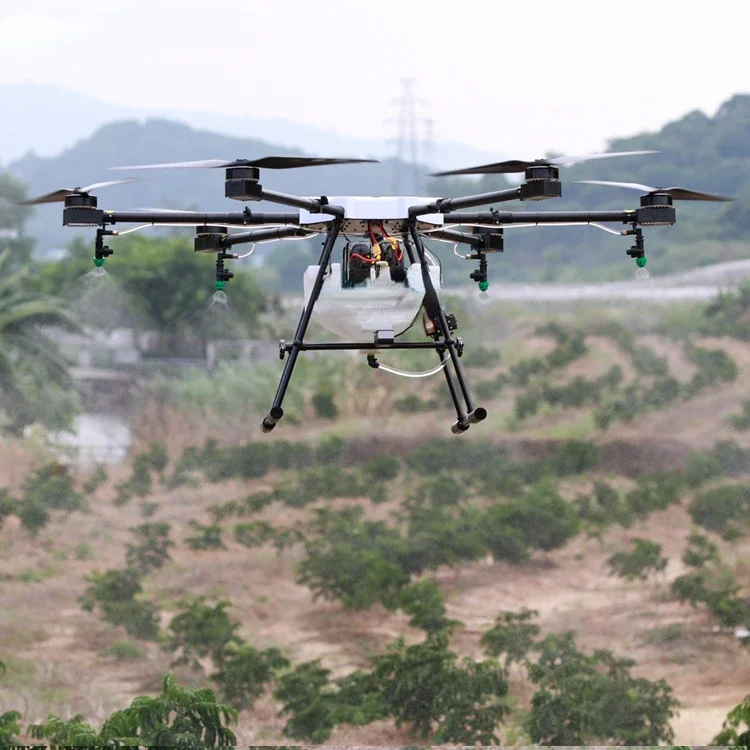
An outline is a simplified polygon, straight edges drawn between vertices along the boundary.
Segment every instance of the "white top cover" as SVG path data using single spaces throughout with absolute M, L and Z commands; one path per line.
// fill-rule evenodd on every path
M 366 287 L 343 288 L 341 263 L 332 263 L 329 275 L 325 278 L 321 292 L 314 308 L 314 317 L 330 332 L 348 341 L 370 343 L 376 331 L 393 330 L 396 335 L 404 332 L 411 326 L 420 310 L 425 293 L 421 268 L 417 263 L 407 268 L 407 283 L 393 282 L 387 268 L 376 280 L 373 269 Z M 304 275 L 304 305 L 308 304 L 319 266 L 309 266 Z M 440 267 L 430 265 L 429 272 L 435 289 L 441 288 Z
M 346 219 L 382 221 L 388 220 L 407 219 L 409 208 L 413 206 L 427 204 L 438 198 L 406 196 L 384 197 L 352 196 L 328 197 L 330 203 L 344 208 Z M 335 217 L 329 214 L 321 213 L 313 213 L 301 208 L 300 213 L 300 224 L 304 225 L 332 221 Z M 438 225 L 443 225 L 443 214 L 429 214 L 420 217 L 418 221 Z

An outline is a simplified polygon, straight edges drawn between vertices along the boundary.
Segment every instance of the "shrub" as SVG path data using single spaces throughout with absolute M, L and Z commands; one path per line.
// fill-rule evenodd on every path
M 534 648 L 536 638 L 540 632 L 539 626 L 529 621 L 540 614 L 535 610 L 530 610 L 524 607 L 518 612 L 501 612 L 496 618 L 494 627 L 484 633 L 479 641 L 487 655 L 496 658 L 504 653 L 506 669 L 513 662 L 521 663 L 525 661 L 529 652 Z
M 174 616 L 169 626 L 170 635 L 164 646 L 165 650 L 172 653 L 179 653 L 179 657 L 173 662 L 173 666 L 189 664 L 195 669 L 201 669 L 199 659 L 210 656 L 215 664 L 222 665 L 225 650 L 230 643 L 241 645 L 243 641 L 235 634 L 241 624 L 231 621 L 226 611 L 227 607 L 232 606 L 226 601 L 221 601 L 213 606 L 206 604 L 206 596 L 186 596 L 178 604 L 181 611 Z
M 701 568 L 710 562 L 716 562 L 720 561 L 718 548 L 709 538 L 694 531 L 688 539 L 688 544 L 683 553 L 682 560 L 685 565 L 696 568 Z
M 186 538 L 185 542 L 192 550 L 223 549 L 227 549 L 222 538 L 223 532 L 222 528 L 217 524 L 204 525 L 194 520 L 190 520 L 189 526 L 196 531 L 195 535 Z
M 689 505 L 688 510 L 694 522 L 704 528 L 724 535 L 730 538 L 735 538 L 742 535 L 750 520 L 750 487 L 738 485 L 726 485 L 703 491 L 696 495 Z
M 346 443 L 344 439 L 336 435 L 331 435 L 320 440 L 315 452 L 316 463 L 327 464 L 338 461 L 341 457 L 346 447 Z
M 750 746 L 750 694 L 743 701 L 730 711 L 722 726 L 722 731 L 711 741 L 711 745 L 718 746 L 746 747 Z M 744 724 L 744 731 L 741 730 Z
M 91 473 L 82 486 L 83 491 L 88 495 L 95 493 L 108 479 L 108 473 L 106 467 L 102 465 L 98 465 L 95 470 Z
M 740 414 L 734 414 L 729 416 L 729 421 L 736 431 L 747 431 L 750 427 L 750 400 L 747 399 L 742 402 L 742 410 Z
M 474 367 L 483 368 L 492 367 L 498 364 L 502 361 L 501 351 L 495 347 L 487 347 L 474 344 L 466 348 L 462 358 L 462 362 L 465 367 Z
M 118 639 L 110 644 L 101 652 L 103 656 L 111 656 L 118 660 L 132 660 L 144 658 L 146 654 L 139 646 L 131 641 L 124 639 Z
M 22 732 L 19 723 L 22 717 L 20 712 L 14 710 L 10 710 L 0 714 L 0 746 L 19 746 L 20 743 L 16 736 Z
M 137 544 L 127 544 L 126 561 L 127 565 L 141 574 L 146 575 L 156 569 L 163 567 L 170 560 L 169 549 L 175 545 L 169 538 L 170 524 L 166 522 L 157 522 L 144 524 L 130 529 L 137 539 Z
M 694 489 L 699 487 L 722 474 L 722 466 L 718 459 L 713 455 L 696 451 L 692 451 L 684 472 L 684 477 L 687 485 Z
M 33 505 L 38 504 L 52 510 L 58 510 L 73 511 L 86 509 L 84 498 L 75 490 L 72 476 L 66 466 L 55 463 L 50 463 L 44 465 L 31 474 L 23 484 L 21 502 Z
M 662 742 L 670 743 L 674 735 L 669 723 L 678 704 L 665 680 L 652 681 L 631 676 L 630 670 L 636 663 L 628 659 L 618 659 L 610 651 L 598 650 L 590 656 L 577 651 L 572 632 L 547 636 L 538 644 L 539 660 L 528 665 L 529 677 L 539 687 L 531 699 L 531 706 L 524 724 L 533 742 L 544 746 L 599 745 L 656 745 Z
M 407 585 L 402 589 L 394 603 L 406 613 L 411 616 L 410 626 L 421 629 L 430 634 L 445 630 L 450 630 L 461 623 L 446 618 L 446 610 L 441 591 L 434 581 L 424 580 Z
M 26 529 L 33 537 L 37 536 L 39 531 L 46 526 L 50 517 L 49 511 L 42 501 L 36 499 L 32 500 L 24 500 L 19 502 L 15 511 L 19 518 L 22 528 Z
M 98 607 L 104 619 L 115 625 L 122 625 L 130 636 L 146 639 L 155 638 L 158 632 L 158 619 L 155 605 L 151 602 L 141 600 L 142 588 L 138 573 L 130 567 L 122 570 L 110 570 L 103 574 L 96 572 L 84 578 L 89 584 L 79 601 L 83 609 L 90 612 Z
M 335 402 L 333 393 L 328 390 L 321 390 L 315 392 L 312 397 L 312 404 L 317 418 L 322 419 L 333 420 L 337 418 L 339 414 L 339 410 Z
M 383 455 L 375 456 L 364 463 L 361 468 L 365 475 L 372 481 L 389 481 L 394 479 L 398 476 L 400 469 L 400 462 L 398 458 L 394 456 Z
M 720 624 L 725 627 L 733 627 L 750 622 L 750 608 L 738 595 L 741 588 L 733 574 L 717 561 L 713 567 L 701 567 L 694 572 L 679 577 L 672 582 L 672 592 L 679 601 L 688 601 L 694 606 L 705 605 Z
M 435 476 L 425 479 L 416 491 L 413 501 L 420 505 L 426 502 L 431 505 L 438 508 L 447 507 L 456 507 L 460 502 L 463 488 L 451 475 L 444 471 Z
M 393 400 L 393 406 L 395 410 L 405 413 L 418 413 L 431 410 L 437 408 L 438 404 L 433 400 L 425 400 L 414 394 L 408 394 L 406 396 Z M 480 395 L 477 390 L 477 395 Z
M 255 703 L 263 694 L 277 672 L 290 666 L 290 662 L 275 647 L 260 651 L 247 644 L 238 644 L 231 640 L 225 647 L 220 669 L 211 676 L 220 687 L 224 698 L 228 704 L 238 710 L 251 709 Z
M 619 551 L 608 558 L 607 563 L 611 570 L 610 575 L 616 575 L 627 580 L 646 580 L 650 574 L 661 572 L 666 568 L 667 560 L 661 556 L 662 545 L 643 539 L 635 538 L 631 540 L 633 548 L 629 551 Z
M 729 476 L 736 476 L 746 473 L 750 467 L 750 457 L 747 452 L 735 441 L 731 440 L 725 441 L 717 441 L 712 449 L 711 454 L 719 463 L 724 473 Z
M 237 524 L 234 528 L 235 540 L 247 547 L 256 547 L 261 546 L 274 538 L 275 530 L 271 525 L 263 521 L 256 521 L 247 523 Z

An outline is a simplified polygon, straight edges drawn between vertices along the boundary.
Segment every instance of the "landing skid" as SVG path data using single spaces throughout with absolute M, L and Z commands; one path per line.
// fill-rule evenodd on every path
M 451 326 L 441 305 L 430 275 L 425 249 L 417 230 L 416 223 L 410 222 L 404 238 L 406 249 L 412 264 L 417 262 L 421 265 L 425 294 L 423 306 L 435 330 L 432 342 L 399 342 L 377 334 L 372 342 L 305 343 L 304 339 L 315 305 L 321 291 L 341 224 L 340 220 L 334 221 L 326 237 L 318 264 L 319 268 L 308 303 L 302 312 L 292 343 L 280 342 L 280 357 L 285 363 L 275 398 L 267 416 L 262 420 L 261 429 L 264 433 L 271 432 L 284 415 L 282 405 L 300 351 L 331 350 L 368 350 L 372 352 L 395 349 L 434 349 L 442 362 L 446 362 L 443 370 L 456 412 L 457 420 L 450 428 L 455 435 L 468 431 L 470 426 L 484 420 L 488 414 L 484 408 L 474 406 L 467 385 L 460 359 L 463 349 L 463 342 L 453 337 Z M 374 356 L 370 355 L 367 360 L 374 367 L 378 366 Z

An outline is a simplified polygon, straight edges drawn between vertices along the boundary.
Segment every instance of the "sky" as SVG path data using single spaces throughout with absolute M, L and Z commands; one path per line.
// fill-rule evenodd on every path
M 95 4 L 44 0 L 0 0 L 0 83 L 50 83 L 116 104 L 191 110 L 214 110 L 226 114 L 287 118 L 357 137 L 376 138 L 394 130 L 403 79 L 413 79 L 420 119 L 430 119 L 435 140 L 460 142 L 530 160 L 550 152 L 575 154 L 605 148 L 608 139 L 656 129 L 696 108 L 710 115 L 733 93 L 750 93 L 750 51 L 747 34 L 750 4 L 741 0 L 636 3 L 619 0 L 568 0 L 509 3 L 505 0 L 367 0 L 277 0 L 273 2 L 253 0 L 101 0 Z

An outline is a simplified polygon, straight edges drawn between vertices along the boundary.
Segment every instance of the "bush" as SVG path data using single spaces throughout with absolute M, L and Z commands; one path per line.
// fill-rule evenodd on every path
M 742 410 L 740 414 L 734 414 L 729 416 L 729 421 L 736 431 L 746 431 L 750 429 L 750 400 L 745 399 L 742 404 Z
M 504 653 L 506 669 L 513 662 L 522 663 L 527 659 L 527 655 L 534 647 L 536 638 L 540 632 L 539 626 L 529 621 L 540 614 L 535 610 L 530 610 L 524 607 L 518 613 L 510 612 L 501 612 L 496 618 L 494 627 L 483 634 L 479 642 L 487 655 L 496 658 Z
M 372 481 L 389 481 L 394 479 L 398 476 L 400 469 L 400 461 L 396 456 L 381 455 L 375 456 L 364 463 L 361 468 L 365 475 Z
M 610 651 L 598 650 L 589 656 L 577 651 L 572 632 L 547 636 L 537 645 L 540 655 L 537 662 L 528 665 L 529 677 L 537 685 L 524 726 L 533 743 L 546 746 L 617 745 L 657 745 L 662 742 L 671 743 L 674 735 L 669 723 L 678 704 L 665 680 L 651 681 L 630 676 L 630 668 L 636 665 L 633 660 L 616 658 Z
M 336 435 L 331 435 L 321 440 L 317 447 L 315 454 L 316 462 L 322 464 L 329 464 L 333 462 L 337 462 L 341 457 L 346 447 L 346 443 L 344 439 Z
M 446 630 L 450 630 L 461 623 L 446 618 L 446 610 L 440 589 L 434 581 L 424 580 L 407 585 L 401 590 L 394 604 L 400 608 L 411 617 L 409 625 L 423 630 L 430 634 Z
M 339 410 L 335 402 L 333 392 L 326 390 L 314 392 L 312 399 L 312 404 L 317 418 L 322 419 L 333 420 L 337 418 L 339 414 Z
M 95 493 L 108 479 L 108 473 L 106 467 L 102 465 L 98 465 L 95 470 L 91 473 L 82 486 L 83 491 L 88 495 Z
M 610 575 L 616 575 L 627 580 L 646 580 L 649 575 L 661 572 L 666 568 L 667 559 L 661 556 L 662 546 L 648 540 L 635 538 L 631 540 L 633 547 L 630 551 L 619 551 L 608 558 L 607 563 L 611 570 Z
M 79 601 L 83 609 L 90 612 L 98 607 L 104 619 L 114 625 L 122 625 L 131 637 L 146 639 L 154 639 L 158 633 L 158 619 L 155 605 L 151 602 L 141 600 L 142 590 L 139 574 L 131 568 L 120 570 L 110 570 L 103 574 L 95 572 L 84 578 L 89 584 Z
M 169 549 L 175 545 L 169 538 L 170 524 L 166 522 L 158 522 L 145 524 L 129 529 L 137 538 L 137 544 L 127 544 L 126 561 L 127 565 L 143 575 L 147 574 L 164 566 L 170 560 Z
M 711 562 L 719 562 L 720 558 L 718 548 L 709 538 L 694 531 L 688 539 L 688 544 L 683 553 L 682 560 L 688 567 L 701 568 Z
M 470 346 L 467 346 L 462 357 L 462 362 L 465 367 L 470 367 L 485 368 L 492 367 L 498 364 L 503 360 L 499 349 L 474 344 Z
M 83 497 L 75 490 L 72 476 L 66 466 L 55 463 L 49 463 L 39 468 L 29 476 L 23 484 L 21 500 L 22 504 L 40 505 L 51 510 L 63 510 L 67 511 L 86 510 L 86 505 Z
M 730 711 L 722 727 L 722 731 L 711 741 L 711 745 L 718 746 L 746 747 L 750 746 L 750 693 L 743 701 Z M 742 730 L 744 724 L 744 732 Z
M 226 549 L 225 545 L 222 538 L 223 532 L 222 528 L 217 524 L 205 525 L 191 519 L 189 526 L 196 531 L 196 534 L 185 539 L 185 543 L 193 550 Z
M 743 535 L 750 520 L 750 487 L 735 485 L 727 485 L 703 491 L 696 495 L 689 505 L 688 510 L 694 522 L 704 528 L 721 534 L 730 539 Z
M 237 524 L 234 528 L 235 540 L 247 547 L 257 547 L 261 546 L 274 538 L 275 530 L 271 525 L 263 521 L 256 521 L 247 523 Z
M 165 650 L 172 653 L 179 653 L 179 657 L 173 662 L 173 666 L 190 664 L 194 669 L 201 669 L 199 659 L 210 656 L 215 665 L 222 664 L 227 646 L 232 642 L 241 646 L 242 642 L 236 633 L 241 624 L 231 621 L 226 611 L 227 607 L 231 606 L 229 602 L 222 601 L 213 606 L 206 604 L 206 596 L 188 597 L 183 598 L 178 604 L 181 610 L 172 620 L 169 625 L 170 635 L 164 646 Z
M 393 400 L 393 406 L 395 410 L 405 413 L 418 413 L 432 410 L 438 408 L 438 404 L 433 400 L 425 400 L 414 394 L 409 394 L 403 397 Z
M 132 660 L 144 658 L 146 654 L 139 646 L 131 641 L 124 639 L 119 639 L 108 645 L 102 652 L 102 656 L 111 656 L 118 660 Z
M 433 477 L 425 479 L 416 491 L 413 501 L 419 505 L 427 503 L 437 508 L 448 507 L 455 507 L 460 503 L 463 490 L 462 486 L 449 474 L 444 471 Z
M 684 476 L 686 483 L 689 487 L 694 489 L 699 487 L 722 474 L 722 467 L 720 462 L 714 455 L 693 451 L 691 454 L 684 472 Z

